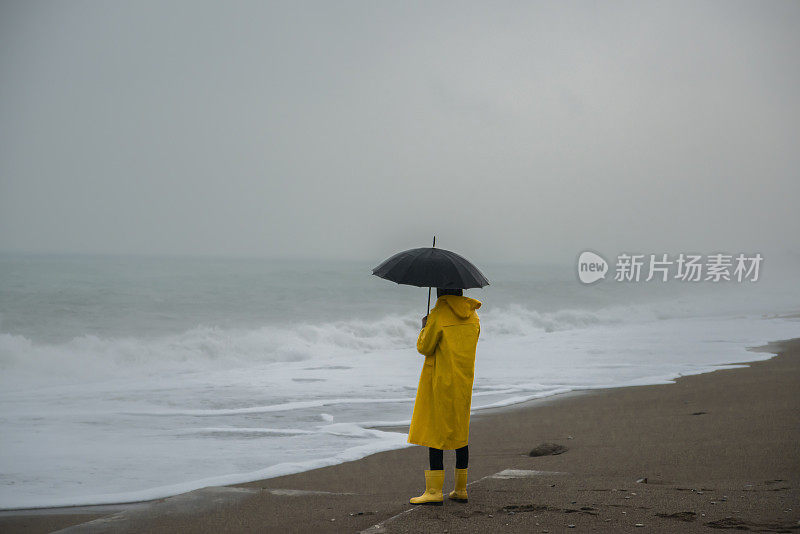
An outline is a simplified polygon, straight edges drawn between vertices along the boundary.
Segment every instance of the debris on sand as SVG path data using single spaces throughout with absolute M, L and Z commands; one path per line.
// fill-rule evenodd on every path
M 682 521 L 689 522 L 695 521 L 697 514 L 691 511 L 682 511 L 669 514 L 665 513 L 656 513 L 655 515 L 660 518 L 673 519 Z
M 705 523 L 705 526 L 712 528 L 721 529 L 751 530 L 760 531 L 790 532 L 798 526 L 789 522 L 773 521 L 775 522 L 753 522 L 734 517 L 727 517 L 722 519 Z
M 534 448 L 530 451 L 529 456 L 534 457 L 562 454 L 568 450 L 568 448 L 562 445 L 553 443 L 542 443 Z

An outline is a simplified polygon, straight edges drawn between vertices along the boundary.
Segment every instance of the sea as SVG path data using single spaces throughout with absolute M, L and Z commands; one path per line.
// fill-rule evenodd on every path
M 423 359 L 414 349 L 421 318 L 426 312 L 428 289 L 397 285 L 370 275 L 381 259 L 344 261 L 204 257 L 4 254 L 0 255 L 0 510 L 130 502 L 166 497 L 199 488 L 268 478 L 353 460 L 379 451 L 407 447 L 406 434 L 394 428 L 409 423 Z M 492 285 L 464 293 L 483 302 L 473 395 L 473 413 L 583 390 L 673 382 L 676 377 L 735 367 L 773 355 L 747 350 L 772 341 L 800 336 L 798 284 L 771 279 L 766 268 L 757 282 L 621 282 L 609 277 L 589 286 L 578 282 L 575 263 L 505 264 L 477 262 Z

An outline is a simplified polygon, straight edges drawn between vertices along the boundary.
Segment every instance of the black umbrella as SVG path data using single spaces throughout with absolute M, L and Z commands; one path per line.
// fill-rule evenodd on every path
M 480 288 L 489 285 L 489 281 L 473 264 L 463 257 L 451 251 L 435 248 L 435 236 L 432 247 L 412 249 L 398 253 L 389 258 L 373 269 L 372 274 L 399 284 L 411 285 L 419 287 L 429 287 L 428 304 L 428 311 L 430 307 L 430 288 L 434 287 L 452 289 Z

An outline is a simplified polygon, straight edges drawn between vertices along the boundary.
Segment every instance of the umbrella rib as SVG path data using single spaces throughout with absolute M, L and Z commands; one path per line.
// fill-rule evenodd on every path
M 471 278 L 477 283 L 488 285 L 488 281 L 476 266 L 464 258 L 453 253 L 453 255 L 448 255 L 447 257 L 455 267 L 464 280 Z M 468 263 L 463 263 L 460 261 L 456 261 L 456 259 L 465 261 Z M 480 284 L 476 287 L 482 287 Z M 473 268 L 475 272 L 471 272 Z M 464 277 L 465 274 L 469 276 Z
M 402 267 L 404 263 L 407 264 L 412 260 L 408 260 L 409 256 L 408 251 L 398 253 L 385 261 L 381 266 L 385 265 L 391 261 L 390 265 L 384 268 L 383 275 L 387 277 L 387 278 L 391 275 L 393 278 L 392 272 L 399 267 Z
M 453 261 L 454 265 L 456 265 L 458 269 L 459 267 L 469 274 L 469 276 L 475 279 L 475 281 L 483 284 L 488 286 L 488 280 L 478 268 L 478 267 L 473 264 L 465 259 L 466 263 L 462 263 Z M 462 257 L 458 256 L 459 259 L 463 259 Z M 476 287 L 482 287 L 481 285 Z
M 465 276 L 465 271 L 464 267 L 460 262 L 454 261 L 454 258 L 448 255 L 447 257 L 450 262 L 454 267 L 465 283 L 460 285 L 466 285 L 466 281 L 468 280 L 469 276 Z M 471 273 L 466 273 L 466 274 L 471 276 Z
M 405 276 L 412 267 L 417 260 L 423 255 L 419 254 L 414 257 L 409 263 L 407 267 L 403 273 L 403 276 L 398 278 L 401 278 Z M 419 287 L 426 287 L 424 286 L 416 286 Z

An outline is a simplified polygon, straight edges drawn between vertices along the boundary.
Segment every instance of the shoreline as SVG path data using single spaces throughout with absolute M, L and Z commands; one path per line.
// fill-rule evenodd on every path
M 256 516 L 268 515 L 269 503 L 277 510 L 294 512 L 266 521 L 276 527 L 299 532 L 309 529 L 336 532 L 363 529 L 395 516 L 387 513 L 408 510 L 407 496 L 418 493 L 426 456 L 419 446 L 379 452 L 357 460 L 273 478 L 195 491 L 173 497 L 132 503 L 11 510 L 0 512 L 0 530 L 12 532 L 47 532 L 77 524 L 75 531 L 96 531 L 111 518 L 115 518 L 115 528 L 128 524 L 132 530 L 167 531 L 177 528 L 175 522 L 190 531 L 203 531 L 208 514 L 213 511 L 222 512 L 218 502 L 225 501 L 224 515 L 237 517 L 237 510 L 251 501 L 263 501 Z M 720 369 L 705 373 L 681 376 L 671 384 L 576 390 L 507 406 L 482 410 L 473 414 L 470 481 L 482 479 L 478 486 L 497 483 L 492 477 L 504 464 L 513 469 L 520 463 L 555 463 L 556 459 L 572 457 L 572 450 L 563 455 L 530 459 L 518 445 L 513 455 L 506 451 L 493 451 L 492 466 L 479 464 L 496 443 L 497 426 L 519 425 L 521 419 L 541 424 L 541 419 L 548 411 L 563 412 L 571 406 L 586 409 L 600 400 L 681 386 L 692 380 L 717 382 L 724 373 L 747 374 L 756 369 L 766 370 L 788 360 L 800 364 L 800 338 L 748 348 L 752 352 L 773 353 L 772 357 L 739 364 L 722 364 Z M 387 462 L 414 465 L 401 475 L 408 487 L 385 501 L 385 495 L 363 492 L 363 499 L 373 503 L 372 510 L 351 512 L 347 522 L 319 521 L 319 506 L 333 503 L 327 515 L 341 515 L 334 501 L 353 499 L 352 487 L 340 475 L 353 466 L 359 466 L 358 471 L 375 471 L 377 466 Z M 431 513 L 426 509 L 392 521 L 392 531 L 404 532 L 403 523 L 428 517 Z M 240 531 L 231 523 L 215 524 L 213 530 Z M 791 474 L 792 490 L 797 495 L 798 473 L 797 467 Z M 575 443 L 571 435 L 557 437 L 561 444 L 569 446 Z M 248 524 L 240 530 L 259 530 Z M 449 469 L 451 451 L 444 460 Z M 668 397 L 678 392 L 666 390 Z M 523 478 L 512 483 L 525 483 Z M 536 445 L 533 441 L 529 442 L 530 448 Z
M 119 386 L 131 395 L 103 400 L 110 383 L 89 380 L 86 385 L 66 384 L 62 403 L 60 385 L 35 393 L 7 394 L 9 444 L 6 470 L 11 477 L 6 482 L 1 507 L 10 510 L 144 502 L 173 496 L 205 487 L 237 484 L 325 467 L 405 445 L 405 435 L 364 430 L 367 426 L 408 424 L 417 377 L 408 347 L 389 354 L 386 362 L 368 352 L 347 352 L 349 371 L 319 372 L 327 365 L 342 363 L 338 357 L 318 368 L 301 362 L 286 369 L 270 364 L 253 370 L 257 392 L 248 392 L 245 374 L 195 371 L 187 383 L 179 374 L 169 373 L 160 391 L 176 405 L 163 407 L 162 393 L 152 399 L 146 382 L 141 387 L 124 378 Z M 487 413 L 483 408 L 501 407 L 569 390 L 607 388 L 669 383 L 681 375 L 712 371 L 729 362 L 740 364 L 763 356 L 747 352 L 746 347 L 795 336 L 797 320 L 766 320 L 753 314 L 657 320 L 593 324 L 599 318 L 590 312 L 587 328 L 568 328 L 548 333 L 537 328 L 535 336 L 521 335 L 485 339 L 483 367 L 475 367 L 482 378 L 474 393 L 473 407 L 476 414 Z M 67 462 L 58 461 L 59 449 L 38 444 L 38 435 L 46 433 L 59 443 L 62 435 L 75 451 Z M 309 375 L 326 381 L 321 391 L 308 394 L 306 385 L 286 382 L 288 377 L 302 383 Z M 375 371 L 377 383 L 363 390 L 349 385 L 365 372 Z M 373 405 L 367 393 L 377 386 L 385 400 L 400 404 Z M 81 411 L 94 412 L 93 396 L 102 401 L 92 422 L 80 420 Z M 222 384 L 235 385 L 229 399 L 217 399 Z M 28 406 L 40 411 L 41 419 L 27 419 Z M 79 418 L 68 424 L 55 415 L 60 412 Z M 29 455 L 42 446 L 41 462 Z M 132 483 L 113 483 L 120 473 Z M 130 411 L 137 401 L 146 409 Z M 130 429 L 142 427 L 148 437 Z M 14 463 L 30 466 L 20 472 Z M 172 420 L 159 418 L 162 414 L 176 417 Z M 304 411 L 271 414 L 300 408 Z M 204 391 L 192 391 L 204 382 Z M 131 424 L 119 424 L 131 415 Z M 219 416 L 209 421 L 198 416 Z M 293 434 L 319 434 L 297 438 Z M 240 459 L 231 451 L 243 451 Z M 402 382 L 392 375 L 402 373 Z M 291 447 L 304 449 L 293 454 Z M 189 467 L 177 468 L 176 461 Z M 288 429 L 286 437 L 278 429 Z M 352 439 L 359 434 L 367 439 Z
M 109 502 L 90 504 L 56 505 L 49 505 L 20 508 L 0 509 L 0 521 L 4 516 L 43 515 L 74 515 L 85 514 L 92 515 L 144 508 L 154 503 L 210 487 L 228 487 L 270 480 L 276 478 L 295 475 L 356 461 L 372 455 L 412 447 L 395 448 L 369 453 L 356 460 L 336 461 L 329 464 L 265 478 L 259 478 L 215 486 L 206 486 L 185 492 L 144 500 Z M 644 387 L 656 384 L 586 388 L 580 388 L 541 397 L 481 408 L 474 408 L 470 418 L 472 422 L 485 417 L 489 417 L 509 411 L 545 406 L 578 396 L 591 395 L 598 391 L 620 389 L 631 387 Z M 406 433 L 410 423 L 406 422 L 402 425 L 389 423 L 367 425 L 363 428 Z M 748 366 L 751 362 L 730 364 L 719 364 L 718 368 L 725 369 L 729 366 Z M 704 374 L 714 372 L 719 369 L 701 371 L 693 374 Z M 325 461 L 336 457 L 318 459 Z M 692 374 L 680 376 L 694 376 Z M 766 350 L 758 352 L 771 352 Z M 775 357 L 774 353 L 770 358 Z
M 49 515 L 62 513 L 66 515 L 83 514 L 92 514 L 104 512 L 116 512 L 145 507 L 151 504 L 208 487 L 221 487 L 241 485 L 281 477 L 294 475 L 359 460 L 370 455 L 411 447 L 410 445 L 369 452 L 358 458 L 350 460 L 342 460 L 334 456 L 308 460 L 293 464 L 299 466 L 299 470 L 287 472 L 265 478 L 258 477 L 237 481 L 208 486 L 201 486 L 177 493 L 170 493 L 142 500 L 126 500 L 79 504 L 49 505 L 16 508 L 0 509 L 0 518 L 7 516 L 44 514 Z M 578 396 L 590 395 L 600 391 L 671 384 L 680 378 L 711 373 L 720 370 L 746 367 L 760 360 L 748 360 L 748 361 L 711 364 L 706 368 L 695 372 L 683 373 L 671 378 L 662 378 L 663 382 L 639 383 L 625 385 L 582 387 L 545 395 L 540 397 L 536 393 L 523 400 L 515 400 L 513 396 L 484 407 L 474 407 L 471 417 L 472 421 L 514 410 L 545 406 Z M 362 428 L 406 433 L 411 420 L 400 423 L 378 423 L 366 425 Z M 774 358 L 780 346 L 779 341 L 756 347 L 745 347 L 746 351 L 770 353 L 764 360 Z M 215 479 L 225 479 L 247 474 L 239 473 L 231 475 L 220 475 L 202 480 L 211 482 Z M 800 314 L 783 316 L 787 318 L 800 318 Z M 193 484 L 189 481 L 185 483 L 178 483 L 174 486 Z
M 124 504 L 11 510 L 0 513 L 0 531 L 45 532 L 98 519 L 115 518 L 115 530 L 124 524 L 137 525 L 133 530 L 174 531 L 180 525 L 191 530 L 202 529 L 211 511 L 227 516 L 232 523 L 214 522 L 214 530 L 258 530 L 254 525 L 269 525 L 288 531 L 302 531 L 306 528 L 333 532 L 363 529 L 394 516 L 394 512 L 408 510 L 407 497 L 418 493 L 426 455 L 419 446 L 381 452 L 353 461 L 263 480 L 192 492 L 164 499 Z M 786 361 L 797 363 L 800 340 L 795 339 L 747 349 L 756 352 L 776 352 L 776 356 L 741 364 L 748 367 L 726 367 L 708 373 L 682 376 L 672 384 L 579 390 L 502 407 L 482 410 L 472 415 L 470 482 L 502 472 L 501 467 L 518 468 L 520 463 L 552 464 L 576 454 L 571 450 L 562 455 L 543 458 L 529 458 L 519 443 L 511 454 L 509 442 L 498 448 L 496 435 L 499 428 L 516 428 L 523 425 L 516 434 L 542 434 L 543 428 L 556 423 L 547 412 L 572 413 L 573 408 L 591 411 L 591 407 L 614 397 L 634 397 L 648 391 L 664 391 L 667 397 L 674 397 L 680 387 L 691 381 L 718 382 L 717 377 L 737 375 L 759 369 L 763 371 Z M 382 464 L 389 464 L 394 477 L 404 481 L 387 493 L 363 491 L 364 484 L 346 473 L 353 468 L 361 474 L 380 472 Z M 402 523 L 431 515 L 427 511 L 411 513 L 392 523 L 392 529 L 403 531 Z M 340 506 L 352 500 L 354 511 L 335 521 L 341 514 Z M 554 437 L 567 447 L 577 442 L 571 435 Z M 528 450 L 539 443 L 536 438 L 513 436 L 529 443 Z M 233 518 L 242 515 L 260 521 L 240 523 Z M 497 483 L 490 478 L 479 482 L 480 487 Z M 793 485 L 797 483 L 797 467 L 791 475 Z M 505 485 L 524 484 L 525 479 L 511 483 L 506 479 Z M 83 529 L 101 527 L 98 523 L 84 525 Z M 451 460 L 449 451 L 445 460 L 449 470 Z M 541 471 L 560 471 L 543 465 Z M 223 509 L 213 501 L 227 501 Z M 254 502 L 261 502 L 256 512 L 252 507 Z M 321 522 L 319 514 L 332 516 Z M 397 470 L 396 465 L 406 465 L 408 469 Z M 353 493 L 361 493 L 361 498 L 354 498 Z M 769 388 L 769 383 L 760 386 Z
M 185 492 L 158 498 L 136 501 L 124 501 L 107 503 L 54 506 L 42 506 L 23 508 L 0 509 L 0 520 L 7 516 L 66 515 L 78 515 L 82 514 L 93 515 L 104 513 L 114 513 L 128 510 L 145 508 L 151 504 L 191 492 Z M 604 389 L 617 389 L 616 386 L 611 388 L 593 388 L 577 389 L 504 405 L 477 409 L 471 416 L 472 421 L 510 410 L 544 406 L 570 398 L 585 395 L 589 395 L 596 391 Z M 267 478 L 258 478 L 242 482 L 220 486 L 224 487 L 263 481 L 285 476 L 290 476 L 350 462 L 345 461 L 285 474 Z M 406 432 L 408 425 L 382 424 L 364 426 L 369 429 L 380 429 L 389 431 Z M 371 453 L 361 458 L 349 461 L 358 461 L 365 457 L 383 452 L 398 450 L 409 447 L 400 447 Z M 197 491 L 204 488 L 199 488 L 191 491 Z M 329 459 L 323 457 L 322 461 Z

